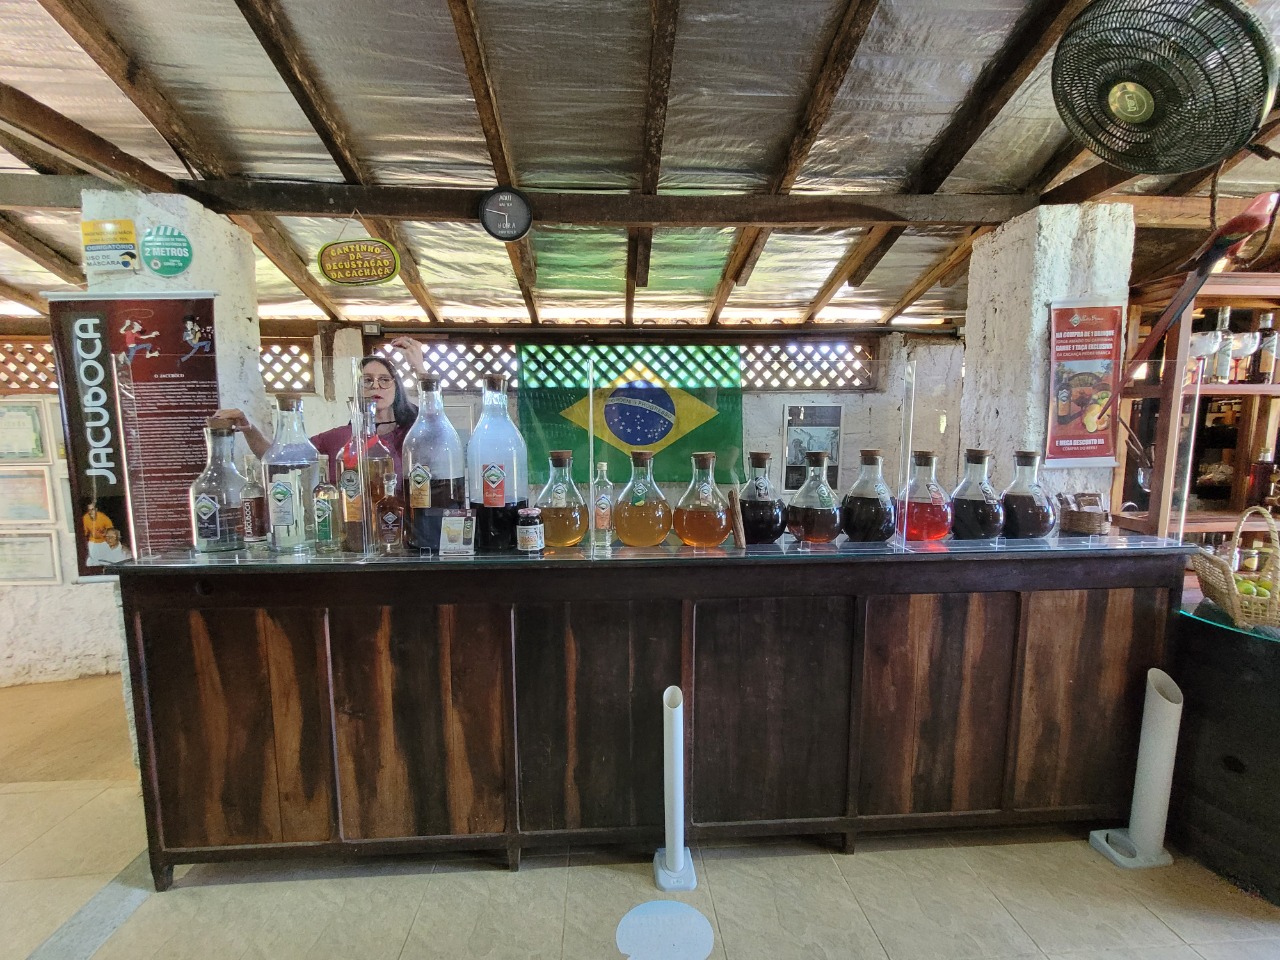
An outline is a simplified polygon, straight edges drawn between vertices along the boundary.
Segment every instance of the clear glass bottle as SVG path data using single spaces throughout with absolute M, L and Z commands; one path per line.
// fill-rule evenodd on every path
M 351 438 L 340 453 L 340 470 L 338 486 L 342 503 L 345 549 L 350 552 L 363 553 L 378 543 L 374 508 L 384 494 L 386 477 L 395 475 L 393 454 L 377 433 L 376 405 L 351 400 Z
M 995 539 L 1003 532 L 1004 512 L 999 496 L 990 483 L 988 473 L 992 454 L 988 449 L 966 449 L 964 478 L 952 493 L 952 532 L 956 540 L 976 540 Z
M 315 541 L 315 523 L 314 490 L 319 481 L 318 452 L 307 437 L 303 420 L 302 400 L 297 395 L 277 395 L 278 421 L 274 442 L 263 458 L 267 504 L 270 550 L 279 553 L 306 553 L 313 549 Z
M 549 480 L 533 504 L 540 509 L 546 546 L 563 548 L 575 546 L 581 542 L 586 535 L 589 521 L 586 502 L 572 478 L 572 450 L 555 450 L 549 452 Z
M 808 451 L 805 455 L 807 470 L 806 479 L 787 507 L 787 527 L 792 536 L 803 543 L 826 543 L 834 541 L 841 532 L 840 508 L 827 479 L 827 451 Z
M 944 539 L 951 530 L 952 508 L 950 498 L 938 482 L 936 476 L 937 456 L 931 451 L 913 451 L 913 468 L 908 485 L 899 498 L 899 510 L 906 502 L 905 531 L 907 541 L 936 541 Z
M 236 469 L 234 458 L 235 431 L 231 421 L 212 417 L 206 420 L 204 434 L 207 451 L 207 465 L 189 488 L 189 504 L 195 550 L 205 553 L 238 550 L 244 548 L 242 494 L 247 479 Z
M 749 463 L 749 477 L 739 495 L 739 504 L 742 516 L 743 528 L 747 544 L 774 544 L 786 529 L 786 505 L 782 498 L 777 495 L 769 478 L 770 453 L 761 451 L 753 451 L 748 453 Z
M 419 378 L 418 415 L 405 438 L 402 450 L 407 545 L 422 551 L 435 551 L 439 546 L 441 527 L 440 509 L 457 509 L 466 507 L 465 452 L 456 430 L 445 414 L 441 387 L 438 377 L 428 375 Z
M 596 551 L 611 551 L 614 534 L 614 485 L 609 479 L 607 473 L 607 463 L 602 461 L 596 464 L 596 474 L 593 481 L 594 497 L 591 535 L 593 545 Z
M 395 473 L 384 474 L 383 481 L 384 485 L 383 494 L 374 507 L 374 515 L 376 519 L 376 543 L 378 552 L 388 555 L 401 553 L 403 549 L 405 528 L 405 504 L 398 494 Z
M 632 476 L 619 494 L 614 506 L 614 521 L 618 538 L 624 545 L 634 547 L 650 547 L 662 543 L 671 529 L 672 511 L 668 502 L 653 478 L 653 451 L 635 450 L 631 452 Z
M 673 529 L 684 544 L 695 547 L 716 547 L 723 543 L 731 531 L 732 523 L 728 500 L 718 488 L 714 480 L 715 452 L 696 452 L 691 455 L 692 471 L 691 482 L 675 508 L 673 515 Z
M 1040 484 L 1038 474 L 1041 456 L 1033 451 L 1015 451 L 1015 472 L 1013 481 L 1001 496 L 1005 515 L 1003 533 L 1006 538 L 1019 539 L 1047 537 L 1053 533 L 1057 524 L 1057 512 L 1052 499 Z
M 340 552 L 344 547 L 345 531 L 341 499 L 338 489 L 331 481 L 332 472 L 331 459 L 328 455 L 320 455 L 320 481 L 314 489 L 316 520 L 316 552 L 328 554 Z
M 1259 322 L 1261 338 L 1258 350 L 1253 357 L 1249 382 L 1261 384 L 1270 384 L 1274 382 L 1277 355 L 1280 344 L 1280 334 L 1273 328 L 1274 314 L 1269 312 L 1261 315 Z
M 1219 309 L 1216 329 L 1222 332 L 1222 341 L 1211 362 L 1208 382 L 1218 384 L 1229 383 L 1231 378 L 1233 344 L 1229 332 L 1231 307 L 1223 307 Z
M 860 453 L 861 465 L 859 474 L 841 505 L 841 526 L 849 541 L 857 543 L 871 543 L 888 541 L 895 531 L 896 512 L 891 492 L 883 477 L 883 458 L 880 449 L 862 449 Z
M 510 417 L 507 396 L 507 379 L 505 375 L 485 375 L 482 412 L 467 447 L 468 490 L 472 508 L 476 510 L 477 522 L 475 543 L 477 550 L 488 552 L 514 550 L 516 545 L 515 530 L 519 509 L 528 506 L 527 445 Z
M 269 534 L 267 520 L 266 497 L 263 481 L 263 466 L 256 457 L 247 456 L 244 461 L 244 475 L 246 479 L 241 495 L 243 538 L 247 547 L 252 549 L 266 545 Z

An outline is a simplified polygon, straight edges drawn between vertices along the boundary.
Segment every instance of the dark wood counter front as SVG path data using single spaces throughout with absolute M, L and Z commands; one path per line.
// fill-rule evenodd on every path
M 686 697 L 687 829 L 691 837 L 838 834 L 850 845 L 861 831 L 1081 819 L 1123 814 L 1131 787 L 1146 668 L 1167 662 L 1166 633 L 1180 597 L 1185 550 L 1131 544 L 1109 548 L 1012 551 L 669 556 L 664 559 L 415 561 L 285 564 L 256 561 L 136 565 L 121 570 L 153 873 L 163 889 L 177 863 L 267 856 L 409 852 L 459 848 L 502 850 L 515 868 L 523 848 L 570 842 L 659 841 L 662 827 L 662 690 L 677 683 Z

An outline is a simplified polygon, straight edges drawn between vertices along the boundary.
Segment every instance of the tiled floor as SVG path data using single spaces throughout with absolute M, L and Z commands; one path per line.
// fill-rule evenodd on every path
M 96 951 L 77 951 L 75 938 L 59 935 L 40 951 L 41 960 L 188 958 L 195 960 L 425 960 L 429 958 L 606 958 L 622 956 L 613 944 L 618 921 L 629 909 L 650 899 L 685 900 L 709 918 L 715 934 L 714 958 L 745 960 L 813 957 L 846 960 L 1014 960 L 1280 960 L 1280 909 L 1248 896 L 1185 858 L 1160 871 L 1119 872 L 1091 850 L 1078 834 L 1049 830 L 865 840 L 853 857 L 801 842 L 696 849 L 698 888 L 688 895 L 659 895 L 646 852 L 563 851 L 527 859 L 515 875 L 489 861 L 459 857 L 306 864 L 270 862 L 180 867 L 173 891 L 148 897 Z M 43 769 L 59 779 L 0 783 L 0 960 L 26 957 L 141 851 L 145 843 L 136 780 L 120 775 L 128 760 L 122 713 L 109 717 L 113 678 L 0 692 L 0 781 L 13 770 Z M 16 747 L 8 719 L 17 719 L 25 747 Z M 74 779 L 81 761 L 92 779 Z M 46 717 L 52 730 L 38 733 Z

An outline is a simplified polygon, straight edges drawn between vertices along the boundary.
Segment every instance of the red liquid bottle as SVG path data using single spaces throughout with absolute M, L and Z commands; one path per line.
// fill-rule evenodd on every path
M 937 456 L 932 451 L 913 451 L 913 465 L 911 478 L 907 487 L 899 497 L 899 510 L 905 503 L 905 531 L 907 541 L 936 541 L 944 539 L 951 532 L 952 512 L 951 500 L 936 479 Z

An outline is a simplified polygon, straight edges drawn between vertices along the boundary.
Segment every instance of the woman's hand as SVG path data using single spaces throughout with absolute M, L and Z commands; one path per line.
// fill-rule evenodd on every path
M 214 412 L 214 417 L 229 421 L 235 431 L 243 435 L 248 446 L 255 456 L 261 458 L 271 446 L 270 441 L 256 428 L 243 411 L 237 408 L 221 408 Z
M 424 376 L 430 372 L 426 369 L 423 345 L 419 342 L 407 336 L 403 336 L 391 341 L 391 346 L 401 351 L 409 361 L 411 366 L 419 376 Z

